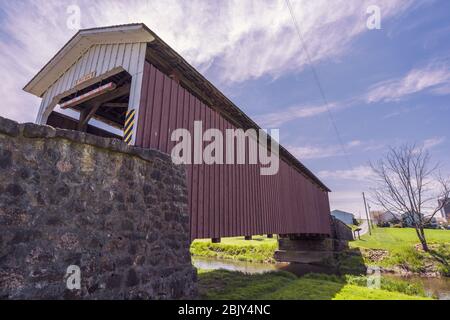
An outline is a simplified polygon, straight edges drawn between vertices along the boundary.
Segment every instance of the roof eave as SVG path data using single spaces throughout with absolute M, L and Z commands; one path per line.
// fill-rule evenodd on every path
M 150 33 L 148 28 L 142 23 L 133 24 L 113 26 L 100 28 L 83 29 L 78 31 L 50 60 L 24 87 L 23 90 L 36 96 L 41 97 L 52 83 L 65 71 L 65 68 L 75 62 L 77 57 L 91 46 L 95 44 L 121 42 L 125 43 L 132 42 L 150 42 L 154 40 L 152 33 Z M 109 33 L 110 36 L 105 36 Z

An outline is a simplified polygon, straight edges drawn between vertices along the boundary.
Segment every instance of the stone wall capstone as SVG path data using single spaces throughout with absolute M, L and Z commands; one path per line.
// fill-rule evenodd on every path
M 31 124 L 20 124 L 0 117 L 0 299 L 172 299 L 193 298 L 196 294 L 196 269 L 192 266 L 189 250 L 190 243 L 187 187 L 184 167 L 174 165 L 169 156 L 158 151 L 131 147 L 119 140 L 103 138 L 79 132 Z M 70 265 L 79 266 L 81 273 L 80 289 L 68 289 L 67 282 L 73 280 L 67 270 Z

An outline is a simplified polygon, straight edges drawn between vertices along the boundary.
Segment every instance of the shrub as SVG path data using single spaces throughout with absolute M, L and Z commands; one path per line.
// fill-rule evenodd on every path
M 414 247 L 405 247 L 398 250 L 391 251 L 391 255 L 388 259 L 390 264 L 394 265 L 398 265 L 404 268 L 413 272 L 424 272 L 424 265 L 423 261 L 425 257 L 419 253 Z
M 380 220 L 377 224 L 377 226 L 383 228 L 388 227 L 390 226 L 389 222 L 381 221 Z
M 415 281 L 411 282 L 410 280 L 406 281 L 404 280 L 385 277 L 381 277 L 380 285 L 380 289 L 392 292 L 398 292 L 403 293 L 409 295 L 422 296 L 426 296 L 425 290 L 423 286 L 420 282 Z M 307 274 L 302 278 L 310 279 L 342 283 L 363 287 L 367 287 L 367 276 L 361 276 L 347 275 L 340 277 L 335 275 L 317 274 Z
M 425 290 L 422 284 L 418 282 L 412 282 L 409 280 L 407 281 L 399 279 L 395 279 L 386 277 L 381 277 L 380 285 L 380 289 L 386 290 L 392 292 L 400 292 L 409 295 L 426 296 Z M 352 284 L 360 286 L 367 286 L 367 277 L 365 276 L 355 277 L 357 276 L 346 276 L 346 280 L 348 284 Z

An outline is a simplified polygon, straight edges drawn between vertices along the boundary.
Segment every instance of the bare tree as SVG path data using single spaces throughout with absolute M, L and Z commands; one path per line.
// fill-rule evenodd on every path
M 370 163 L 376 175 L 376 186 L 373 191 L 374 196 L 377 202 L 386 210 L 399 215 L 405 215 L 415 228 L 416 232 L 424 251 L 429 251 L 428 245 L 425 235 L 424 228 L 443 207 L 449 201 L 450 189 L 450 183 L 449 179 L 444 179 L 438 171 L 438 165 L 432 165 L 429 152 L 422 148 L 407 144 L 395 148 L 391 147 L 385 157 L 376 163 Z M 425 212 L 429 213 L 426 217 Z

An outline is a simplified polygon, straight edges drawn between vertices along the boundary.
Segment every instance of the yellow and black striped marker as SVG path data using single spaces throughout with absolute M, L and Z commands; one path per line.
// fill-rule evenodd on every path
M 126 116 L 124 128 L 124 141 L 128 144 L 130 144 L 132 140 L 133 134 L 133 130 L 135 119 L 135 109 L 133 109 L 127 111 Z

